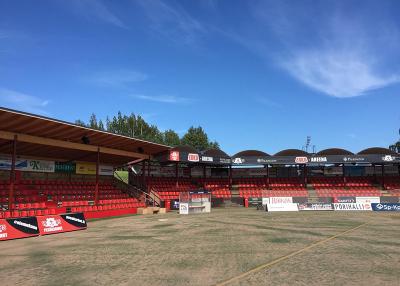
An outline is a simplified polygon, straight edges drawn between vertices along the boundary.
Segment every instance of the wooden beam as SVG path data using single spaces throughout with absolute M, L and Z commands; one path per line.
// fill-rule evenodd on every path
M 83 151 L 93 152 L 97 152 L 98 146 L 91 145 L 87 144 L 83 144 L 71 142 L 47 138 L 35 136 L 18 133 L 14 133 L 5 131 L 0 131 L 0 139 L 13 140 L 15 135 L 19 136 L 18 137 L 18 141 L 21 142 L 43 145 L 61 148 L 71 149 Z M 122 150 L 114 149 L 100 146 L 100 153 L 133 158 L 148 159 L 149 157 L 148 155 L 139 153 Z

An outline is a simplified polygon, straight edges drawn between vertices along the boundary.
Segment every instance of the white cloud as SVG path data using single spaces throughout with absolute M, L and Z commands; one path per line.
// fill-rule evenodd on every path
M 150 22 L 151 29 L 171 40 L 177 42 L 181 42 L 185 44 L 191 44 L 196 42 L 198 36 L 205 32 L 205 29 L 203 25 L 189 14 L 185 9 L 177 4 L 178 3 L 173 4 L 169 1 L 155 0 L 150 1 L 146 0 L 134 0 L 144 12 Z
M 234 32 L 224 32 L 225 35 L 268 61 L 274 63 L 294 78 L 308 87 L 333 97 L 344 98 L 359 96 L 363 95 L 373 90 L 385 87 L 400 82 L 400 70 L 393 62 L 393 58 L 397 56 L 400 45 L 400 36 L 399 28 L 387 16 L 387 11 L 377 5 L 373 6 L 360 7 L 357 13 L 343 5 L 334 2 L 321 5 L 306 5 L 302 3 L 290 1 L 258 1 L 259 5 L 250 5 L 250 14 L 254 16 L 248 27 Z M 375 13 L 370 13 L 375 8 Z
M 45 109 L 50 102 L 34 96 L 11 90 L 3 88 L 0 88 L 0 103 L 5 107 L 38 114 L 48 115 L 48 113 Z
M 136 95 L 132 95 L 132 97 L 142 100 L 151 101 L 161 103 L 175 104 L 186 103 L 190 103 L 191 101 L 191 99 L 183 97 L 179 97 L 171 95 L 166 95 L 152 96 L 140 94 L 134 94 Z
M 71 4 L 75 11 L 76 12 L 81 15 L 88 19 L 94 19 L 102 21 L 120 28 L 127 28 L 127 26 L 123 23 L 121 19 L 114 14 L 108 7 L 99 0 L 73 0 L 65 2 Z
M 144 81 L 148 78 L 147 74 L 141 72 L 130 70 L 118 70 L 114 71 L 100 72 L 94 74 L 87 80 L 90 82 L 101 86 L 116 87 L 124 87 L 130 84 Z
M 392 75 L 386 76 L 378 73 L 374 68 L 372 63 L 367 58 L 363 58 L 361 54 L 354 51 L 340 51 L 333 49 L 321 49 L 310 51 L 301 51 L 297 52 L 291 57 L 281 60 L 280 65 L 290 74 L 295 78 L 306 85 L 314 89 L 332 96 L 342 98 L 358 96 L 362 95 L 369 91 L 387 86 L 394 83 L 398 83 L 400 79 L 399 75 Z

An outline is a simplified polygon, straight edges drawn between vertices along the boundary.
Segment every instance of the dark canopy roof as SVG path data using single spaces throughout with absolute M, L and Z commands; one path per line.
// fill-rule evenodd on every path
M 219 149 L 210 149 L 206 150 L 203 154 L 206 156 L 215 157 L 226 158 L 230 158 L 230 156 L 223 151 Z
M 306 156 L 310 155 L 306 152 L 298 149 L 285 149 L 287 150 L 283 150 L 275 154 L 275 156 Z
M 371 147 L 373 148 L 368 148 L 363 150 L 358 153 L 358 155 L 369 155 L 373 154 L 388 155 L 398 155 L 397 153 L 389 149 L 380 147 Z
M 196 149 L 190 146 L 184 145 L 179 145 L 181 146 L 177 146 L 171 149 L 171 151 L 175 151 L 191 153 L 199 153 Z
M 129 137 L 115 134 L 104 131 L 100 131 L 59 120 L 0 107 L 0 153 L 10 154 L 10 142 L 17 134 L 17 155 L 22 156 L 26 156 L 50 158 L 68 160 L 96 161 L 97 148 L 100 148 L 101 162 L 105 162 L 115 164 L 123 164 L 133 160 L 147 158 L 152 155 L 169 149 L 171 147 L 163 145 Z
M 338 155 L 353 155 L 355 154 L 347 150 L 339 148 L 330 148 L 319 151 L 315 154 L 321 156 Z
M 270 155 L 264 152 L 257 150 L 247 150 L 239 152 L 232 156 L 233 157 L 248 157 L 257 156 L 261 157 L 270 156 Z

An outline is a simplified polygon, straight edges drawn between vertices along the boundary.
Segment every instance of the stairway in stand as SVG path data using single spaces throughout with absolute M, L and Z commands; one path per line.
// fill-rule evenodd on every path
M 312 184 L 308 184 L 307 183 L 306 188 L 308 192 L 308 202 L 311 203 L 317 203 L 319 202 L 318 197 L 318 195 L 316 191 L 313 187 Z

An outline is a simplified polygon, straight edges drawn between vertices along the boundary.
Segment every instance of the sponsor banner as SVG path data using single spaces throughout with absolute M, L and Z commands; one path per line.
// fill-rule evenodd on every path
M 81 163 L 76 163 L 76 174 L 80 174 L 95 175 L 96 173 L 96 164 L 91 163 L 87 163 L 79 162 Z
M 267 209 L 265 209 L 269 212 L 287 211 L 298 211 L 298 204 L 294 203 L 287 203 L 275 204 L 271 204 L 267 203 Z
M 172 161 L 180 161 L 180 155 L 179 151 L 170 151 L 169 154 L 169 160 Z
M 103 165 L 99 165 L 99 175 L 108 176 L 113 176 L 114 174 L 114 168 L 113 166 Z
M 38 224 L 36 217 L 23 217 L 25 218 L 4 219 L 0 219 L 0 240 L 6 240 L 22 238 L 30 237 L 39 235 L 39 231 Z
M 262 204 L 262 198 L 258 197 L 251 197 L 249 198 L 248 199 L 248 205 L 251 206 L 257 206 L 261 204 Z
M 199 154 L 193 153 L 189 153 L 187 159 L 188 157 L 188 161 L 191 162 L 199 162 L 200 158 L 199 160 Z
M 335 197 L 334 199 L 334 203 L 356 203 L 356 197 Z
M 293 198 L 291 197 L 270 197 L 268 203 L 271 204 L 288 204 L 293 203 Z
M 189 204 L 187 203 L 180 203 L 179 206 L 179 213 L 182 214 L 189 214 Z
M 328 203 L 305 203 L 301 204 L 298 204 L 298 207 L 299 211 L 332 211 L 333 209 L 333 205 Z
M 68 163 L 64 162 L 55 162 L 55 172 L 58 173 L 76 173 L 76 164 L 71 162 Z
M 71 213 L 67 214 L 59 215 L 41 216 L 37 217 L 40 234 L 43 235 L 59 233 L 72 231 L 86 229 L 87 227 L 85 218 L 83 213 Z
M 50 173 L 55 172 L 55 162 L 53 161 L 40 160 L 28 159 L 23 159 L 19 158 L 21 159 L 16 159 L 15 165 L 15 169 L 20 171 L 37 172 L 48 172 Z M 11 169 L 12 161 L 10 157 L 1 157 L 0 160 L 0 169 L 3 170 L 9 170 Z
M 371 205 L 371 203 L 334 203 L 334 210 L 337 211 L 370 211 L 372 210 Z
M 395 211 L 400 212 L 400 203 L 372 203 L 371 206 L 373 211 Z
M 356 197 L 356 203 L 380 203 L 380 197 Z
M 202 162 L 213 162 L 214 161 L 213 157 L 206 156 L 202 156 L 201 159 Z

